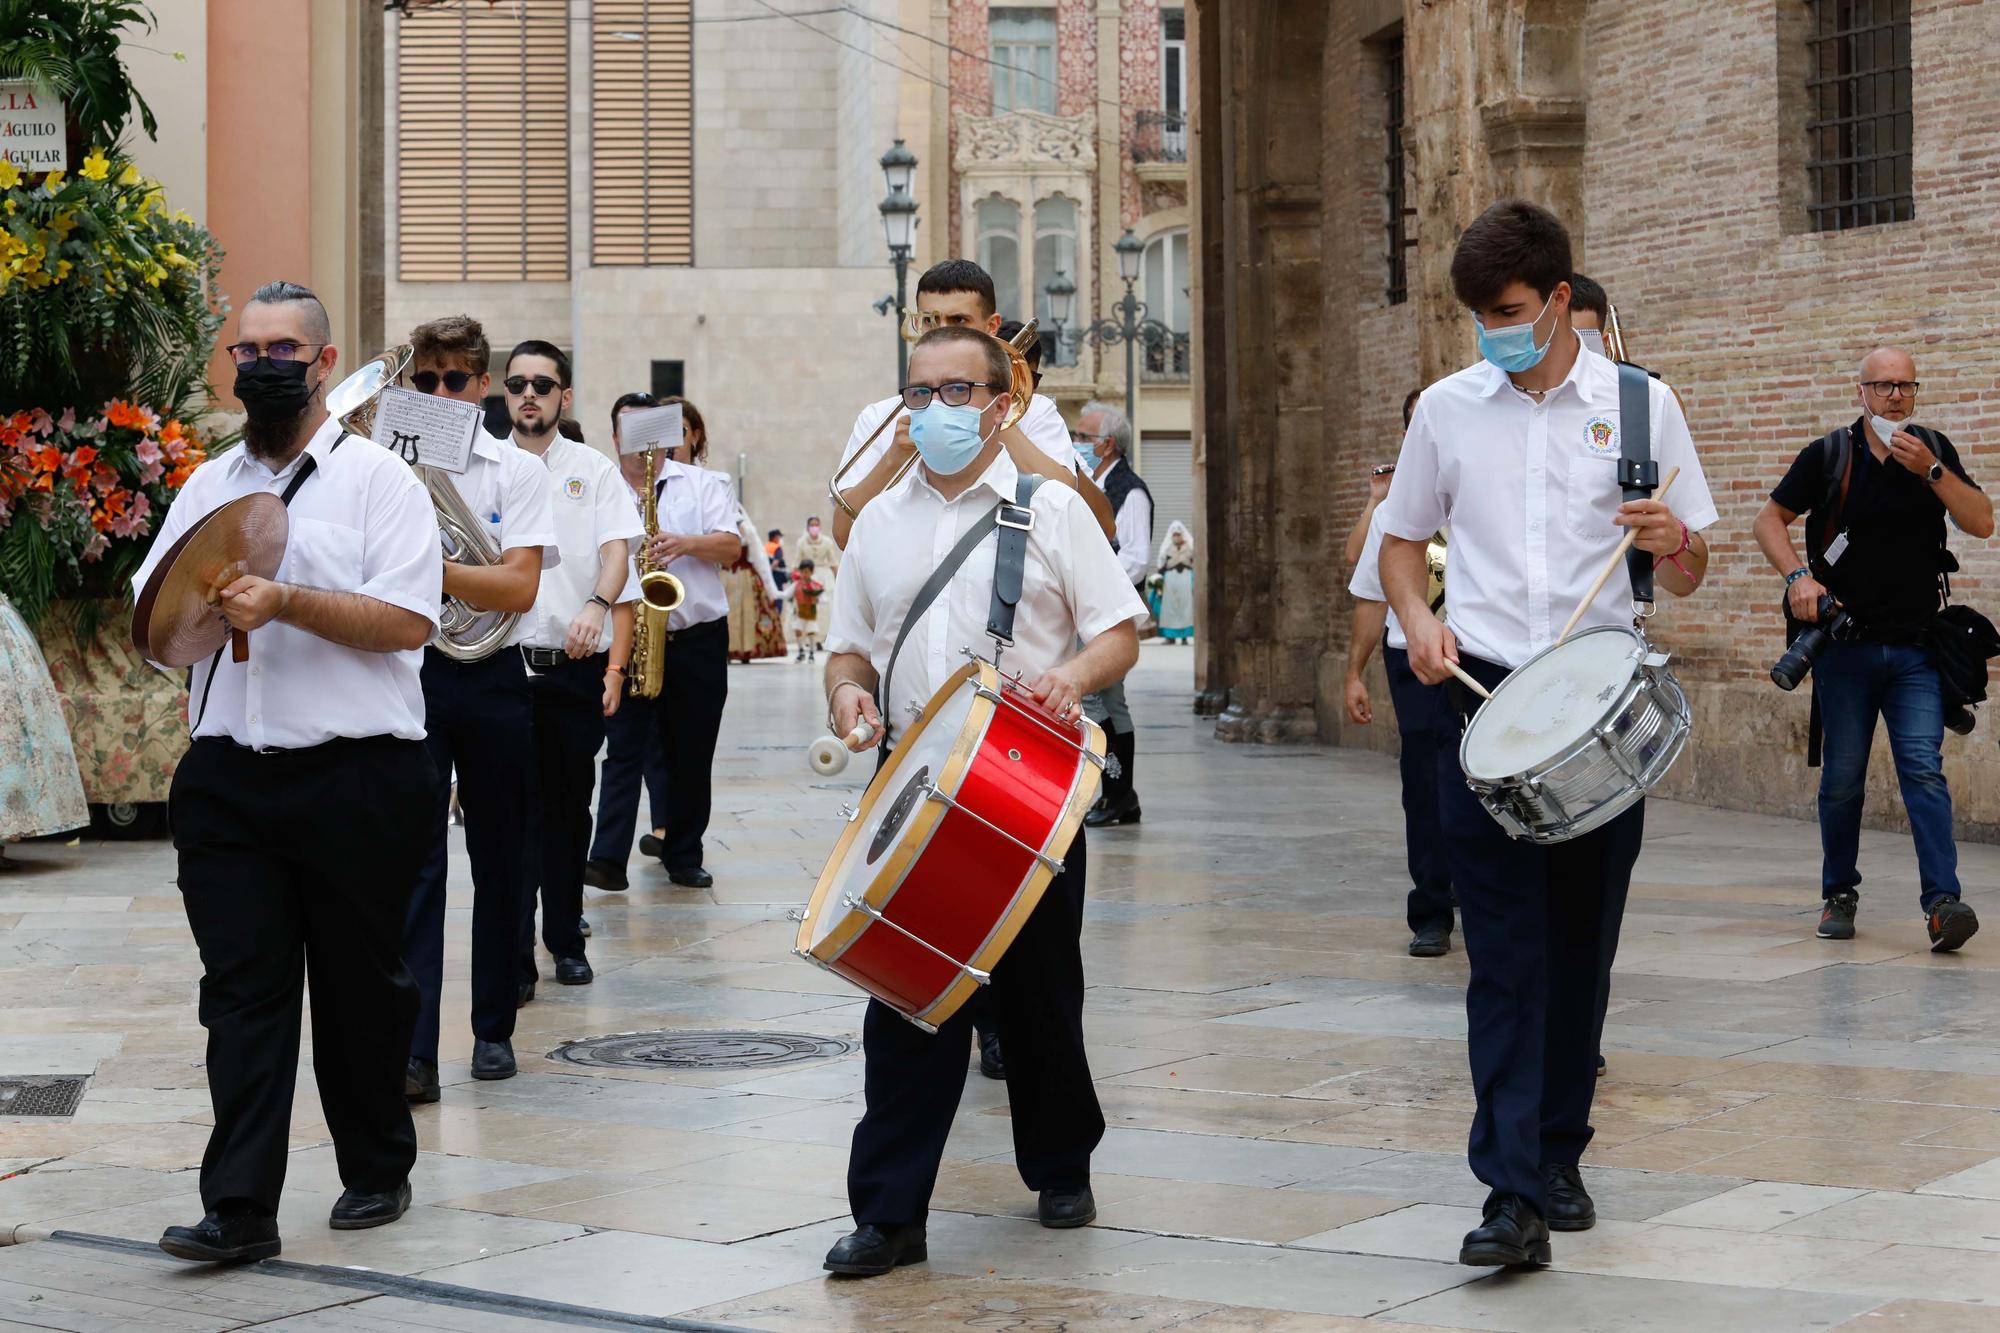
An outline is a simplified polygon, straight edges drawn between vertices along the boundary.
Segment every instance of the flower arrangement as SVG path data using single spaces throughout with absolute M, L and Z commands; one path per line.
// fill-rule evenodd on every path
M 154 410 L 114 398 L 95 416 L 81 417 L 72 407 L 55 416 L 40 408 L 0 417 L 0 584 L 26 620 L 35 624 L 57 598 L 123 597 L 129 579 L 143 559 L 158 519 L 208 451 L 206 444 L 177 419 L 162 420 Z

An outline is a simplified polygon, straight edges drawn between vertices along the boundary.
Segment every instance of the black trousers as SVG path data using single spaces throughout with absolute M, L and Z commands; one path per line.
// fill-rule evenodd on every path
M 534 886 L 532 813 L 535 797 L 533 707 L 520 650 L 507 647 L 480 661 L 461 664 L 430 647 L 425 653 L 422 678 L 427 711 L 426 745 L 440 775 L 456 774 L 475 893 L 471 932 L 471 1030 L 478 1040 L 510 1041 L 515 1024 L 522 911 Z M 431 816 L 430 844 L 410 902 L 403 955 L 419 987 L 420 1006 L 409 1054 L 435 1062 L 438 1058 L 446 905 L 448 783 L 441 783 Z
M 599 789 L 596 823 L 587 859 L 625 866 L 633 846 L 642 784 L 647 798 L 649 827 L 665 829 L 668 785 L 656 712 L 663 704 L 663 699 L 637 697 L 627 693 L 615 715 L 605 720 L 606 742 Z
M 1400 764 L 1402 805 L 1405 816 L 1407 861 L 1412 887 L 1407 897 L 1406 920 L 1413 933 L 1435 926 L 1450 930 L 1454 919 L 1451 882 L 1439 829 L 1437 764 L 1440 749 L 1450 751 L 1454 768 L 1458 729 L 1445 704 L 1441 687 L 1424 685 L 1409 667 L 1407 651 L 1384 644 L 1383 655 L 1401 745 Z
M 596 756 L 606 737 L 601 698 L 609 654 L 600 653 L 581 659 L 567 659 L 551 666 L 531 666 L 530 682 L 536 759 L 538 870 L 529 888 L 522 912 L 520 981 L 533 981 L 537 975 L 534 950 L 535 880 L 540 884 L 543 941 L 553 958 L 585 958 L 585 944 L 579 929 L 582 908 L 583 872 L 592 830 L 591 799 L 595 782 Z
M 1477 1105 L 1467 1152 L 1473 1171 L 1494 1195 L 1519 1195 L 1545 1211 L 1544 1165 L 1575 1165 L 1593 1135 L 1589 1120 L 1596 1084 L 1595 1065 L 1610 988 L 1610 975 L 1630 882 L 1643 837 L 1644 802 L 1579 839 L 1547 846 L 1510 839 L 1467 787 L 1453 745 L 1438 751 L 1439 810 L 1449 872 L 1456 891 L 1470 974 L 1467 992 L 1468 1054 Z M 1490 688 L 1506 676 L 1505 669 L 1461 654 L 1461 665 Z
M 1087 867 L 1084 834 L 1079 830 L 1065 864 L 994 971 L 986 991 L 1005 1054 L 1016 1161 L 1024 1183 L 1032 1190 L 1088 1184 L 1090 1156 L 1106 1128 L 1085 1055 L 1082 1019 L 1084 981 L 1079 942 Z M 879 1001 L 870 1001 L 864 1017 L 865 1111 L 853 1135 L 848 1176 L 851 1213 L 858 1225 L 893 1226 L 923 1224 L 968 1067 L 970 1006 L 963 1007 L 931 1036 Z
M 703 837 L 711 817 L 713 759 L 728 691 L 728 630 L 726 617 L 674 632 L 663 647 L 663 689 L 654 715 L 667 779 L 666 829 L 661 860 L 668 870 L 694 869 L 703 865 Z
M 203 1205 L 208 1210 L 246 1208 L 275 1216 L 285 1176 L 305 985 L 312 986 L 313 1068 L 343 1185 L 372 1193 L 392 1190 L 409 1175 L 417 1145 L 403 1089 L 405 1055 L 417 1008 L 416 989 L 399 952 L 406 907 L 441 782 L 421 742 L 379 737 L 261 755 L 220 739 L 197 739 L 174 772 L 170 811 L 184 906 L 203 961 L 199 1016 L 208 1033 L 206 1060 L 214 1123 L 199 1177 Z

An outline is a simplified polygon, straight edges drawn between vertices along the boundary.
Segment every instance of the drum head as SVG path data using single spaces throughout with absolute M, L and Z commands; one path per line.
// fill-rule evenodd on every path
M 1643 641 L 1630 631 L 1619 627 L 1601 627 L 1579 633 L 1545 650 L 1508 677 L 1473 717 L 1460 752 L 1466 776 L 1490 782 L 1521 775 L 1549 761 L 1591 732 L 1603 719 L 1634 677 L 1635 664 L 1645 651 Z
M 925 724 L 906 736 L 872 784 L 840 859 L 823 881 L 828 890 L 813 912 L 806 947 L 816 947 L 824 941 L 846 914 L 841 901 L 848 896 L 862 897 L 885 867 L 885 860 L 911 830 L 925 804 L 924 784 L 939 784 L 949 793 L 957 779 L 950 773 L 954 752 L 966 741 L 968 753 L 978 737 L 964 738 L 967 721 L 978 699 L 976 678 L 968 676 L 947 697 L 936 703 Z

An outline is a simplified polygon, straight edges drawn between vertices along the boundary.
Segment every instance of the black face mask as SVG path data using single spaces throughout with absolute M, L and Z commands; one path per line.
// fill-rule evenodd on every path
M 235 396 L 243 403 L 249 422 L 259 425 L 279 424 L 296 417 L 305 409 L 316 387 L 307 385 L 306 375 L 310 362 L 259 357 L 254 363 L 239 368 L 234 387 Z

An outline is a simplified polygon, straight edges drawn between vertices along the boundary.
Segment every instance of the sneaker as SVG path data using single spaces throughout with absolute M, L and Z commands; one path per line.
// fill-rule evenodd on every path
M 1978 921 L 1973 909 L 1954 896 L 1943 896 L 1933 903 L 1925 915 L 1932 952 L 1949 952 L 1958 949 L 1978 930 Z
M 1858 907 L 1858 894 L 1852 890 L 1842 890 L 1825 900 L 1817 932 L 1819 937 L 1825 939 L 1852 939 L 1855 934 L 1855 918 Z

